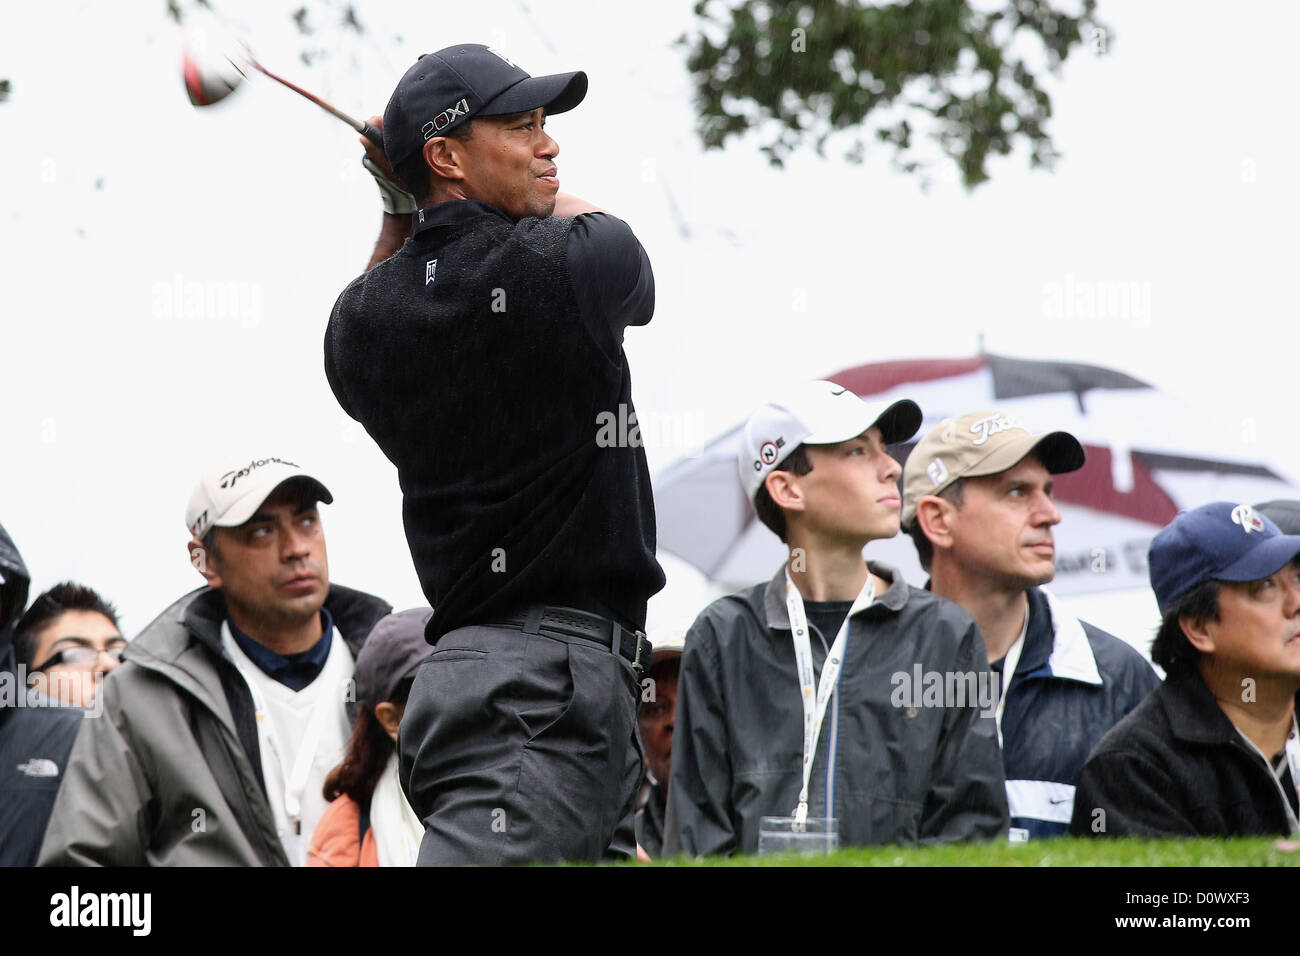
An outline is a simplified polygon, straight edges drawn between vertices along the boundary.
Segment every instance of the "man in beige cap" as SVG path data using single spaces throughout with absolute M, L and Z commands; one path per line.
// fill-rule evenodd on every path
M 333 501 L 324 485 L 288 458 L 265 457 L 218 463 L 202 475 L 186 507 L 190 560 L 207 584 L 177 600 L 128 645 L 122 663 L 103 684 L 103 717 L 86 721 L 74 747 L 41 850 L 41 865 L 303 865 L 309 838 L 326 805 L 322 793 L 323 778 L 341 757 L 350 727 L 346 708 L 356 655 L 375 623 L 392 609 L 377 597 L 330 583 L 318 502 Z
M 1053 499 L 1054 475 L 1078 470 L 1086 461 L 1082 445 L 1068 432 L 1037 434 L 1006 413 L 988 409 L 941 421 L 915 446 L 904 467 L 902 525 L 910 532 L 934 593 L 964 607 L 978 622 L 993 670 L 1006 675 L 995 715 L 1002 744 L 1012 840 L 1063 833 L 1069 823 L 1078 771 L 1100 738 L 1160 683 L 1152 667 L 1126 643 L 1068 614 L 1042 586 L 1055 577 L 1053 527 L 1062 519 Z

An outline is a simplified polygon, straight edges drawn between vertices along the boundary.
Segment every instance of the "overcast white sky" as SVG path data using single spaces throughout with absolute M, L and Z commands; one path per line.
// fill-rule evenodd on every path
M 1090 362 L 1122 369 L 1218 415 L 1258 441 L 1261 459 L 1300 476 L 1295 430 L 1297 135 L 1290 64 L 1300 7 L 1276 2 L 1104 2 L 1099 13 L 1114 29 L 1106 56 L 1077 52 L 1055 83 L 1052 135 L 1064 157 L 1054 174 L 1029 171 L 1023 154 L 993 163 L 993 180 L 970 195 L 948 181 L 925 194 L 877 153 L 862 167 L 803 155 L 782 171 L 770 169 L 749 141 L 705 156 L 696 142 L 683 53 L 671 44 L 691 23 L 691 0 L 650 3 L 482 2 L 458 7 L 377 1 L 361 5 L 369 33 L 322 32 L 332 56 L 306 68 L 285 2 L 219 1 L 265 63 L 358 115 L 381 112 L 395 80 L 418 53 L 463 41 L 492 42 L 532 73 L 586 69 L 591 91 L 579 110 L 551 119 L 563 188 L 617 212 L 633 226 L 654 262 L 659 300 L 655 321 L 626 337 L 641 418 L 659 417 L 669 440 L 646 449 L 655 471 L 744 417 L 778 386 L 873 360 L 974 354 L 981 331 L 989 352 Z M 85 581 L 118 602 L 129 635 L 200 580 L 185 558 L 184 506 L 201 465 L 223 454 L 292 456 L 329 483 L 337 502 L 325 510 L 332 580 L 378 593 L 400 607 L 423 603 L 402 534 L 395 472 L 360 428 L 341 415 L 322 373 L 321 334 L 338 291 L 365 266 L 381 208 L 351 130 L 260 76 L 216 108 L 192 109 L 179 76 L 179 36 L 161 1 L 117 4 L 46 0 L 7 8 L 0 33 L 0 71 L 15 87 L 0 111 L 0 404 L 0 513 L 42 589 L 65 577 Z M 1052 309 L 1052 292 L 1085 283 L 1130 283 L 1141 297 L 1128 314 L 1062 318 Z M 684 628 L 711 592 L 691 570 L 668 558 L 669 588 L 651 602 L 652 631 Z M 1137 643 L 1152 622 L 1153 602 L 1144 594 L 1116 601 L 1074 599 L 1078 608 Z M 1206 426 L 1206 451 L 1222 438 Z

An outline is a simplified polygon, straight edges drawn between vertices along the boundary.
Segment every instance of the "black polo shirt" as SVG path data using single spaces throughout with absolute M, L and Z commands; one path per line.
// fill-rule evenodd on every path
M 643 628 L 647 598 L 663 586 L 664 576 L 655 558 L 654 514 L 648 470 L 639 439 L 622 339 L 625 326 L 646 324 L 653 313 L 654 279 L 644 251 L 626 224 L 608 214 L 514 220 L 488 203 L 466 200 L 437 204 L 418 213 L 412 236 L 397 253 L 348 285 L 335 305 L 325 336 L 325 372 L 343 409 L 362 424 L 398 470 L 407 539 L 424 592 L 436 611 L 427 629 L 431 641 L 464 624 L 491 623 L 533 602 L 577 607 Z

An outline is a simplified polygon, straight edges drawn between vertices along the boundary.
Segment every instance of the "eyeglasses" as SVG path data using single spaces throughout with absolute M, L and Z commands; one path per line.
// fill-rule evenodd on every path
M 120 645 L 109 649 L 101 650 L 92 646 L 83 645 L 66 648 L 54 654 L 43 663 L 30 669 L 32 673 L 46 670 L 60 664 L 65 664 L 76 667 L 83 667 L 95 663 L 100 654 L 105 654 L 118 663 L 122 661 L 125 645 Z

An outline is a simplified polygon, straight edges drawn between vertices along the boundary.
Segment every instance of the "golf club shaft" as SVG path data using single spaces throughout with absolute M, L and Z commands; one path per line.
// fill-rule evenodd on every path
M 372 125 L 355 119 L 315 95 L 270 71 L 256 60 L 252 59 L 252 65 L 266 76 L 278 82 L 311 101 L 350 126 L 382 149 L 383 145 L 382 132 Z

